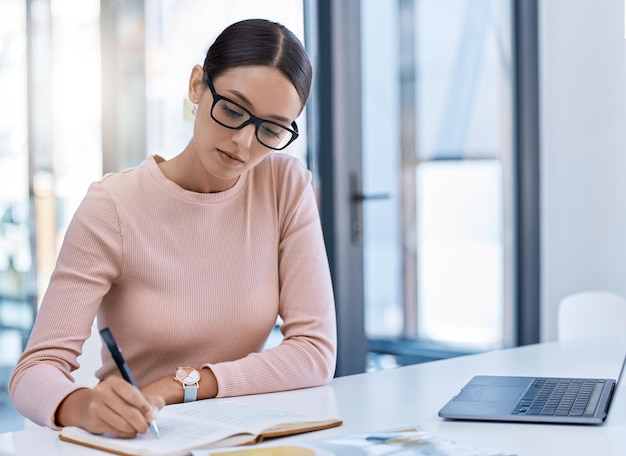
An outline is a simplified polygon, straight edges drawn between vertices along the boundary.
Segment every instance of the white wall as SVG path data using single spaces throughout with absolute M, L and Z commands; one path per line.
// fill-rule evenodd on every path
M 559 300 L 567 294 L 583 290 L 600 289 L 614 291 L 626 296 L 626 48 L 624 10 L 624 0 L 539 0 L 541 114 L 541 219 L 542 267 L 541 337 L 543 341 L 555 340 L 557 307 Z

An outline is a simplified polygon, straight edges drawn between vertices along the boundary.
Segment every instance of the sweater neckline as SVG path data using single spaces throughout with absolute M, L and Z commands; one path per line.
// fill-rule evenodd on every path
M 146 166 L 152 176 L 162 188 L 174 195 L 194 202 L 203 203 L 219 203 L 227 200 L 235 196 L 243 187 L 247 178 L 248 171 L 244 172 L 237 181 L 233 187 L 222 192 L 210 193 L 202 193 L 190 191 L 183 188 L 174 182 L 167 178 L 160 168 L 158 163 L 164 159 L 157 155 L 150 155 L 143 161 L 142 165 Z

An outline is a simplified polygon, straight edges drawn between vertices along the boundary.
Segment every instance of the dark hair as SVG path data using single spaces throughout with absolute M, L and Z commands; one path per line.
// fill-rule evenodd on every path
M 213 79 L 228 70 L 236 67 L 256 65 L 270 66 L 279 69 L 293 84 L 304 106 L 308 98 L 312 79 L 312 66 L 308 56 L 302 44 L 292 32 L 281 24 L 262 19 L 247 19 L 233 24 L 225 28 L 208 50 L 203 66 L 205 74 Z

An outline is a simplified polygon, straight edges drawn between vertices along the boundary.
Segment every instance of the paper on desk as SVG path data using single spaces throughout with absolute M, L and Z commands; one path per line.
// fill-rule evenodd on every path
M 210 450 L 198 450 L 192 451 L 192 456 L 334 456 L 334 454 L 321 450 L 310 447 L 306 445 L 285 445 L 274 445 L 259 447 L 251 447 L 231 449 Z
M 277 444 L 260 447 L 252 447 L 232 449 L 209 450 L 193 451 L 192 456 L 384 456 L 388 455 L 399 456 L 516 456 L 512 453 L 508 453 L 493 449 L 481 448 L 440 438 L 426 431 L 417 430 L 406 432 L 365 434 L 342 436 L 298 444 Z

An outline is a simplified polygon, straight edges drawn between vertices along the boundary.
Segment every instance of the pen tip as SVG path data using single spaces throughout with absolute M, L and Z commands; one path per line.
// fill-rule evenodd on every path
M 160 434 L 156 424 L 153 420 L 152 422 L 149 423 L 149 426 L 154 436 L 158 439 L 160 439 Z

